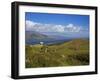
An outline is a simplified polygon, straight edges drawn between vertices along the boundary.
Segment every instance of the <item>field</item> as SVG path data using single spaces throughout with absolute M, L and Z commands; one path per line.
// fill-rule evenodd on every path
M 57 44 L 45 45 L 36 44 L 34 45 L 26 45 L 25 48 L 25 67 L 28 68 L 44 67 L 51 67 L 66 66 L 76 66 L 89 65 L 89 41 L 86 39 L 74 39 L 70 41 Z

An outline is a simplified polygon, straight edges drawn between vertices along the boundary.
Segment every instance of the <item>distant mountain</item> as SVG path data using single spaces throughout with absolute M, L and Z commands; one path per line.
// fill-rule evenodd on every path
M 38 44 L 41 42 L 44 42 L 44 44 L 51 44 L 64 42 L 69 41 L 75 39 L 77 38 L 75 37 L 67 37 L 69 36 L 64 37 L 66 36 L 56 35 L 53 33 L 47 34 L 49 33 L 44 33 L 33 31 L 25 31 L 25 43 L 29 45 Z M 83 38 L 86 39 L 88 38 Z
M 26 40 L 35 39 L 43 39 L 48 38 L 48 36 L 34 31 L 26 31 L 25 36 L 26 36 Z
M 44 34 L 38 33 L 40 32 L 32 31 L 27 31 L 26 30 L 25 35 L 26 44 L 31 44 L 40 43 L 41 41 L 45 42 L 43 41 L 48 41 L 53 39 L 55 39 L 51 37 Z

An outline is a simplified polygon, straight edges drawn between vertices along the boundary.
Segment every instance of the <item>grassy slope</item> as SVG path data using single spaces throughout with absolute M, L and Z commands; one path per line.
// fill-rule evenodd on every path
M 61 44 L 49 45 L 48 46 L 46 45 L 42 46 L 44 45 L 29 45 L 31 46 L 27 45 L 26 48 L 26 68 L 39 67 L 48 67 L 63 66 L 68 66 L 83 65 L 88 65 L 89 63 L 89 44 L 88 40 L 78 39 L 73 40 L 68 42 L 65 42 Z

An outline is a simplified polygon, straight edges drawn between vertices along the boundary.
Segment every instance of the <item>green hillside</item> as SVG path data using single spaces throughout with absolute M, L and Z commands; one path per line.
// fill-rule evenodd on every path
M 71 41 L 58 44 L 48 45 L 38 45 L 40 44 L 33 45 L 26 45 L 26 57 L 25 57 L 26 59 L 25 64 L 26 62 L 25 66 L 26 64 L 26 68 L 43 67 L 50 67 L 65 66 L 70 66 L 89 65 L 89 41 L 84 39 L 76 39 Z

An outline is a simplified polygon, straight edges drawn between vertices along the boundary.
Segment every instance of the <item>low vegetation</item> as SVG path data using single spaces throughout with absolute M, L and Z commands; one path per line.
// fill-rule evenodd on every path
M 89 41 L 84 39 L 77 39 L 67 42 L 65 42 L 57 44 L 47 45 L 42 45 L 38 44 L 34 45 L 26 45 L 26 49 L 25 47 L 26 53 L 25 62 L 26 68 L 42 67 L 50 67 L 65 66 L 74 66 L 85 65 L 89 65 Z

